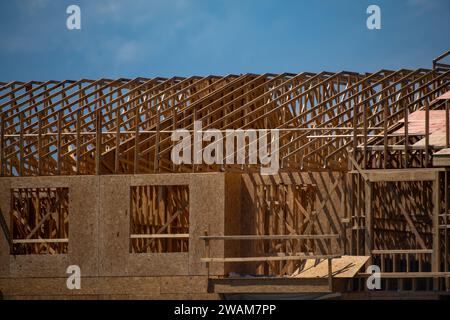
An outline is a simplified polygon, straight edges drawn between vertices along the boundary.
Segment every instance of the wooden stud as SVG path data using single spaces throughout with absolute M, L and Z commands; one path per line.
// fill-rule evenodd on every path
M 161 119 L 159 107 L 157 107 L 156 110 L 156 125 L 155 144 L 154 164 L 154 173 L 157 173 L 159 170 L 159 162 L 160 156 L 159 152 L 160 134 L 160 123 Z
M 19 144 L 20 162 L 19 167 L 20 167 L 19 171 L 19 175 L 22 176 L 24 175 L 24 153 L 25 155 L 24 148 L 24 136 L 23 138 L 24 132 L 24 123 L 23 125 L 24 119 L 23 112 L 21 112 L 20 115 L 20 129 Z
M 364 184 L 365 190 L 365 255 L 371 256 L 373 247 L 373 186 L 371 182 L 367 182 Z M 370 258 L 367 264 L 372 264 Z
M 435 179 L 433 183 L 433 201 L 432 224 L 432 235 L 433 233 L 432 246 L 433 250 L 432 257 L 432 272 L 439 272 L 440 266 L 440 246 L 439 225 L 440 203 L 440 179 L 439 172 L 435 172 Z M 434 290 L 438 290 L 439 281 L 434 278 L 433 285 Z
M 63 114 L 61 110 L 58 112 L 57 127 L 57 172 L 60 176 L 61 172 L 62 160 L 61 154 L 61 152 L 62 140 L 61 142 L 62 136 L 62 120 Z
M 427 167 L 429 166 L 429 151 L 430 129 L 430 120 L 430 115 L 429 104 L 427 100 L 425 100 L 425 147 L 425 153 L 424 166 Z
M 5 150 L 5 139 L 4 141 L 5 127 L 6 125 L 4 121 L 4 115 L 2 112 L 0 115 L 0 141 L 0 176 L 4 176 L 5 174 L 5 155 L 6 151 Z
M 101 143 L 102 139 L 101 134 L 102 136 L 101 117 L 101 110 L 97 109 L 95 113 L 95 131 L 96 129 L 95 138 L 96 139 L 95 146 L 95 172 L 98 176 L 100 173 L 101 153 L 102 148 Z
M 81 158 L 80 160 L 81 152 L 81 139 L 80 141 L 81 135 L 81 119 L 82 115 L 81 110 L 79 110 L 77 111 L 76 122 L 76 173 L 77 175 L 80 174 L 80 166 Z
M 114 171 L 117 175 L 119 173 L 120 165 L 120 139 L 121 116 L 120 112 L 120 108 L 121 107 L 117 108 L 116 121 L 116 131 L 115 150 L 115 156 L 114 167 Z
M 140 109 L 136 107 L 135 112 L 135 125 L 134 144 L 134 163 L 133 165 L 134 169 L 134 174 L 138 174 L 139 160 L 139 126 L 141 121 L 140 116 Z

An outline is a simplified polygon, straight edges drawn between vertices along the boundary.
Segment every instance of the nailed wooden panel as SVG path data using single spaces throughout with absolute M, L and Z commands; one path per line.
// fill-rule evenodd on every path
M 330 292 L 328 284 L 328 279 L 320 279 L 322 278 L 313 279 L 277 278 L 265 278 L 264 280 L 256 278 L 241 278 L 211 279 L 210 281 L 211 291 L 217 293 L 296 293 L 305 292 L 309 293 L 316 292 Z
M 356 274 L 364 265 L 368 261 L 370 257 L 368 256 L 344 256 L 332 259 L 332 268 L 333 278 L 353 278 Z M 306 260 L 303 266 L 292 274 L 292 277 L 299 278 L 328 278 L 328 263 L 326 259 L 318 261 L 312 260 Z

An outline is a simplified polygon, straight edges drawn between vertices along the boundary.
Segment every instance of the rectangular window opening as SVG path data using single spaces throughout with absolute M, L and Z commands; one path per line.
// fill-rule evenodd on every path
M 146 186 L 131 186 L 130 209 L 130 253 L 163 253 L 188 252 L 189 244 L 189 189 L 187 185 L 150 185 Z
M 11 209 L 10 216 L 12 235 L 12 254 L 16 255 L 37 254 L 64 254 L 68 252 L 69 222 L 69 188 L 16 188 L 11 190 Z

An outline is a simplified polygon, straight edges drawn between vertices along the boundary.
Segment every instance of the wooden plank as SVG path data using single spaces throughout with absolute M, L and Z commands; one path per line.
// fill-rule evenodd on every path
M 381 254 L 430 254 L 434 251 L 431 249 L 396 249 L 392 250 L 387 249 L 383 250 L 372 250 L 372 254 L 374 255 Z
M 370 182 L 366 182 L 364 186 L 365 190 L 365 247 L 365 256 L 371 256 L 371 251 L 373 248 L 373 235 L 374 231 L 373 224 L 373 184 Z M 372 261 L 367 262 L 370 264 Z
M 42 132 L 43 122 L 42 124 L 43 113 L 41 110 L 38 114 L 38 134 L 37 145 L 38 165 L 38 175 L 42 175 L 42 152 L 41 148 L 42 144 Z
M 95 174 L 98 175 L 100 174 L 100 170 L 101 152 L 101 140 L 102 142 L 101 135 L 101 110 L 97 109 L 95 113 L 95 128 L 96 132 L 95 137 Z
M 222 278 L 224 279 L 209 278 L 209 284 L 212 291 L 218 293 L 296 293 L 294 294 L 303 293 L 326 293 L 330 292 L 329 287 L 328 280 L 319 278 L 315 279 L 274 278 L 265 278 L 258 277 L 254 278 Z
M 160 239 L 169 238 L 167 239 L 174 238 L 189 238 L 189 234 L 132 234 L 131 233 L 130 238 L 135 239 L 147 239 L 162 238 Z
M 445 121 L 445 134 L 446 140 L 445 147 L 448 148 L 450 147 L 450 128 L 449 121 L 450 123 L 449 112 L 449 102 L 448 99 L 445 103 L 445 116 L 446 114 Z M 448 92 L 449 94 L 450 92 L 450 91 Z
M 381 272 L 380 275 L 381 278 L 399 279 L 400 278 L 431 278 L 446 277 L 450 277 L 450 272 Z M 362 277 L 364 278 L 373 275 L 372 273 L 359 273 L 355 276 L 358 277 Z
M 390 181 L 394 182 L 407 181 L 435 181 L 435 173 L 443 170 L 439 168 L 414 168 L 416 169 L 410 168 L 407 169 L 380 169 L 366 170 L 365 173 L 368 177 L 371 182 L 385 182 Z
M 61 156 L 62 152 L 61 148 L 62 144 L 61 138 L 62 138 L 61 134 L 62 130 L 62 121 L 63 113 L 61 109 L 58 113 L 57 120 L 57 148 L 56 146 L 57 152 L 57 174 L 60 175 L 61 173 L 62 161 Z
M 14 244 L 26 244 L 45 243 L 65 243 L 69 242 L 69 239 L 67 238 L 64 238 L 60 239 L 13 239 L 12 242 Z
M 24 119 L 23 112 L 21 112 L 20 115 L 20 123 L 19 142 L 19 152 L 20 156 L 19 163 L 19 175 L 22 176 L 23 176 L 24 160 L 24 136 L 23 138 L 24 130 L 24 124 L 23 126 Z
M 432 187 L 433 193 L 433 200 L 432 223 L 432 231 L 433 235 L 432 242 L 432 250 L 433 248 L 431 271 L 434 272 L 440 272 L 440 253 L 439 216 L 441 207 L 440 186 L 439 172 L 435 172 L 435 180 Z M 434 290 L 438 290 L 439 283 L 436 281 L 434 281 L 433 286 Z
M 332 259 L 332 274 L 333 278 L 353 278 L 369 259 L 371 256 L 354 256 L 344 255 L 341 257 Z M 319 261 L 307 260 L 302 268 L 297 269 L 292 275 L 292 277 L 297 278 L 325 278 L 329 277 L 328 270 L 328 262 L 324 259 Z
M 119 165 L 120 145 L 120 130 L 121 122 L 120 107 L 117 108 L 116 123 L 116 135 L 115 146 L 115 150 L 114 157 L 115 155 L 114 167 L 114 171 L 116 174 L 119 173 Z
M 230 235 L 220 236 L 216 235 L 208 236 L 200 236 L 199 239 L 206 240 L 206 239 L 211 240 L 281 240 L 304 239 L 326 239 L 339 238 L 338 234 L 313 235 L 296 235 L 290 234 L 292 235 Z
M 160 148 L 159 143 L 160 145 L 160 127 L 161 117 L 159 107 L 158 105 L 156 108 L 156 117 L 157 117 L 156 121 L 156 125 L 155 144 L 154 165 L 154 173 L 157 173 L 159 170 L 160 153 Z
M 229 263 L 240 262 L 255 262 L 276 261 L 280 261 L 303 260 L 313 259 L 317 260 L 320 259 L 337 258 L 341 255 L 286 255 L 284 256 L 271 256 L 249 257 L 240 257 L 216 258 L 210 257 L 212 258 L 201 258 L 201 262 L 225 262 Z
M 82 115 L 81 110 L 78 110 L 77 112 L 76 125 L 76 174 L 80 174 L 80 165 L 81 143 L 80 139 L 81 125 L 81 117 Z
M 5 141 L 4 143 L 5 125 L 4 118 L 5 118 L 3 113 L 1 113 L 0 116 L 0 176 L 4 176 L 5 174 L 5 153 L 6 153 L 4 149 Z
M 134 146 L 133 172 L 136 174 L 138 173 L 139 159 L 139 126 L 141 121 L 140 116 L 140 109 L 137 107 L 135 107 L 135 121 Z

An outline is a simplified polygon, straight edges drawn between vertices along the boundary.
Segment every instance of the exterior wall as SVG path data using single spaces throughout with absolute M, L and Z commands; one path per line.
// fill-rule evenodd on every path
M 62 187 L 69 187 L 69 245 L 68 254 L 54 255 L 11 255 L 5 236 L 0 236 L 0 288 L 5 298 L 30 298 L 34 297 L 81 298 L 85 296 L 89 298 L 161 298 L 165 299 L 178 298 L 208 298 L 217 296 L 207 294 L 206 267 L 199 262 L 204 253 L 204 245 L 198 237 L 208 230 L 210 234 L 224 234 L 225 192 L 225 173 L 197 173 L 195 174 L 175 174 L 76 176 L 0 178 L 0 205 L 6 221 L 10 223 L 10 214 L 11 188 Z M 157 253 L 139 254 L 129 253 L 130 217 L 130 187 L 139 185 L 189 185 L 189 216 L 190 224 L 189 253 Z M 70 265 L 78 265 L 81 270 L 81 290 L 69 290 L 66 286 L 67 275 L 66 268 Z M 223 264 L 211 264 L 210 275 L 222 275 L 224 271 Z M 212 243 L 211 250 L 218 257 L 223 256 L 223 243 Z

